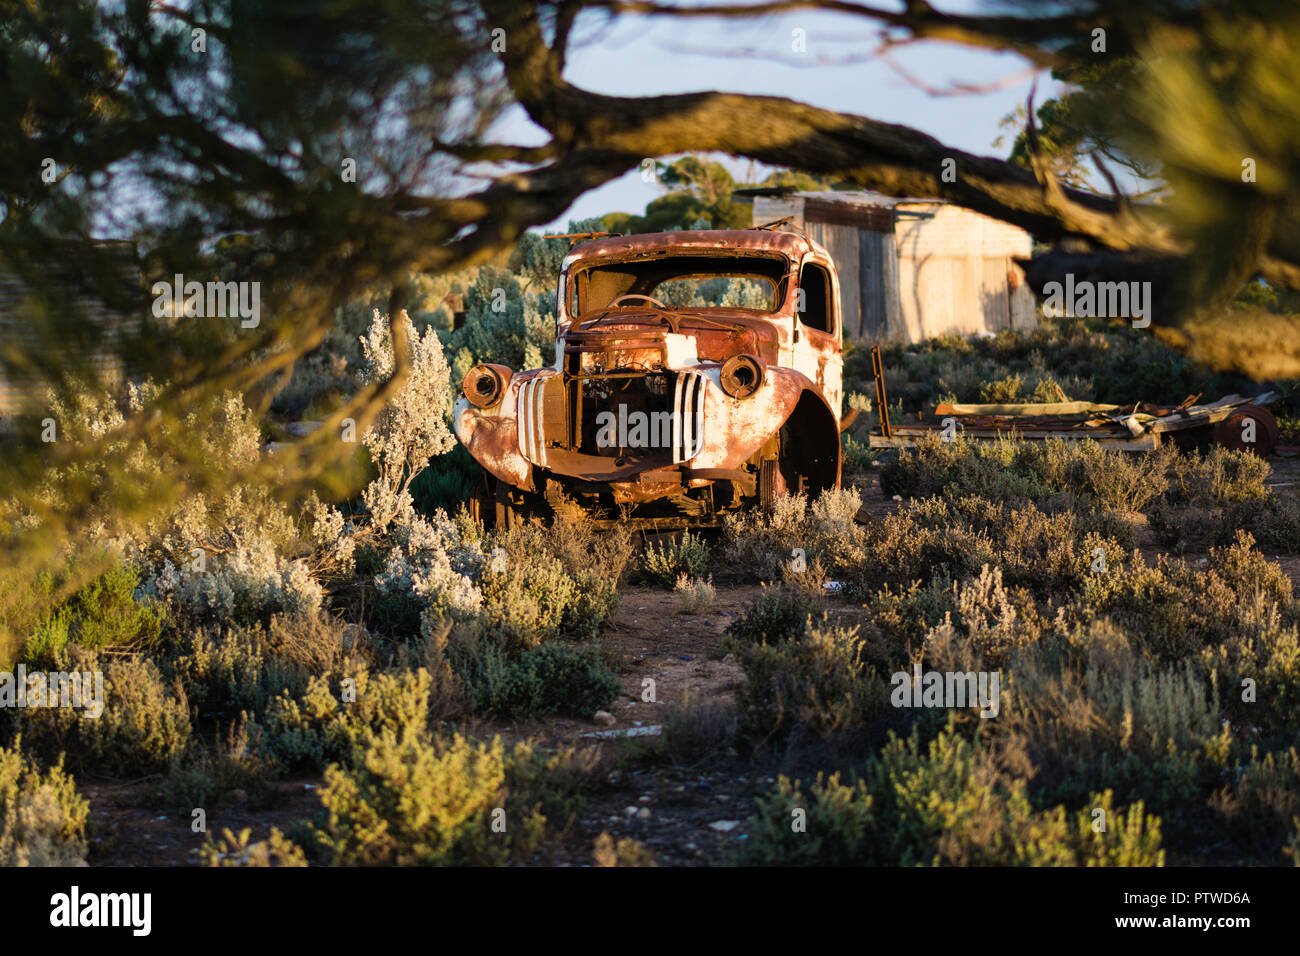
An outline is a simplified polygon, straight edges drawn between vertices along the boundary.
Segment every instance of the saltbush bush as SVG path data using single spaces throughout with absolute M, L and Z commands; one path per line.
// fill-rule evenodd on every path
M 945 732 L 923 747 L 915 736 L 892 739 L 855 780 L 843 781 L 839 775 L 818 776 L 806 792 L 801 783 L 781 776 L 774 793 L 760 801 L 752 843 L 745 853 L 745 861 L 787 865 L 1133 866 L 1163 866 L 1160 821 L 1146 814 L 1140 801 L 1123 810 L 1113 809 L 1111 793 L 1093 794 L 1083 807 L 1071 815 L 1064 806 L 1035 811 L 1025 794 L 1025 781 L 1006 775 L 975 745 L 958 734 Z M 1099 809 L 1108 823 L 1100 833 L 1093 825 Z
M 73 779 L 64 773 L 61 760 L 44 773 L 22 752 L 20 739 L 11 748 L 0 747 L 0 866 L 84 866 L 87 850 L 86 829 L 90 804 L 77 792 Z

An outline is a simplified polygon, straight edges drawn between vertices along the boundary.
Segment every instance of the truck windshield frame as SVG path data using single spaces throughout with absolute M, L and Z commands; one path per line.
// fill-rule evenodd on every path
M 568 314 L 576 318 L 611 308 L 610 303 L 624 295 L 643 295 L 659 298 L 654 292 L 664 284 L 673 281 L 743 278 L 759 283 L 767 296 L 767 308 L 751 308 L 704 305 L 678 306 L 693 311 L 706 311 L 725 308 L 749 312 L 759 315 L 775 315 L 781 312 L 788 289 L 792 265 L 787 257 L 758 254 L 739 256 L 732 252 L 720 256 L 691 251 L 579 263 L 572 268 L 565 282 Z M 639 300 L 622 307 L 647 308 L 649 304 Z

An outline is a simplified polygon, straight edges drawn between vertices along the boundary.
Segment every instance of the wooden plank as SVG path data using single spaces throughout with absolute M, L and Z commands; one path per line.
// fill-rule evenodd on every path
M 1109 447 L 1124 451 L 1147 451 L 1160 447 L 1160 434 L 1150 434 L 1135 438 L 1124 436 L 1099 436 L 1087 433 L 1059 432 L 1027 433 L 1008 431 L 991 435 L 967 433 L 964 437 L 977 440 L 995 440 L 1002 437 L 1026 440 L 1043 440 L 1051 438 L 1080 441 L 1092 440 Z M 884 438 L 875 434 L 869 435 L 869 448 L 883 448 L 914 447 L 929 437 L 912 433 L 903 433 L 896 427 L 892 438 Z
M 1074 415 L 1117 411 L 1121 406 L 1078 401 L 1074 402 L 1003 404 L 973 404 L 947 403 L 936 406 L 935 414 L 972 415 Z

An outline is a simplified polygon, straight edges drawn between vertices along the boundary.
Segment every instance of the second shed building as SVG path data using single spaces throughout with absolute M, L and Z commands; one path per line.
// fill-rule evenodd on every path
M 915 342 L 946 333 L 965 334 L 1032 329 L 1036 323 L 1036 302 L 1015 259 L 1031 254 L 1032 239 L 1025 230 L 939 199 L 895 198 L 872 192 L 852 191 L 801 192 L 779 189 L 756 188 L 735 191 L 733 201 L 752 203 L 755 227 L 785 218 L 828 250 L 839 274 L 846 337 L 871 341 Z

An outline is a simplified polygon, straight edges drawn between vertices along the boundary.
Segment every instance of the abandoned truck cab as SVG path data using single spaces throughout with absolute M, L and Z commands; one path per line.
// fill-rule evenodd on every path
M 483 516 L 507 523 L 567 496 L 596 517 L 640 517 L 708 523 L 728 511 L 800 491 L 812 495 L 839 485 L 842 396 L 841 316 L 837 274 L 827 251 L 802 234 L 754 229 L 685 231 L 593 239 L 574 246 L 563 262 L 558 288 L 555 362 L 551 367 L 519 371 L 488 363 L 470 369 L 453 412 L 454 433 L 489 475 L 477 506 Z

